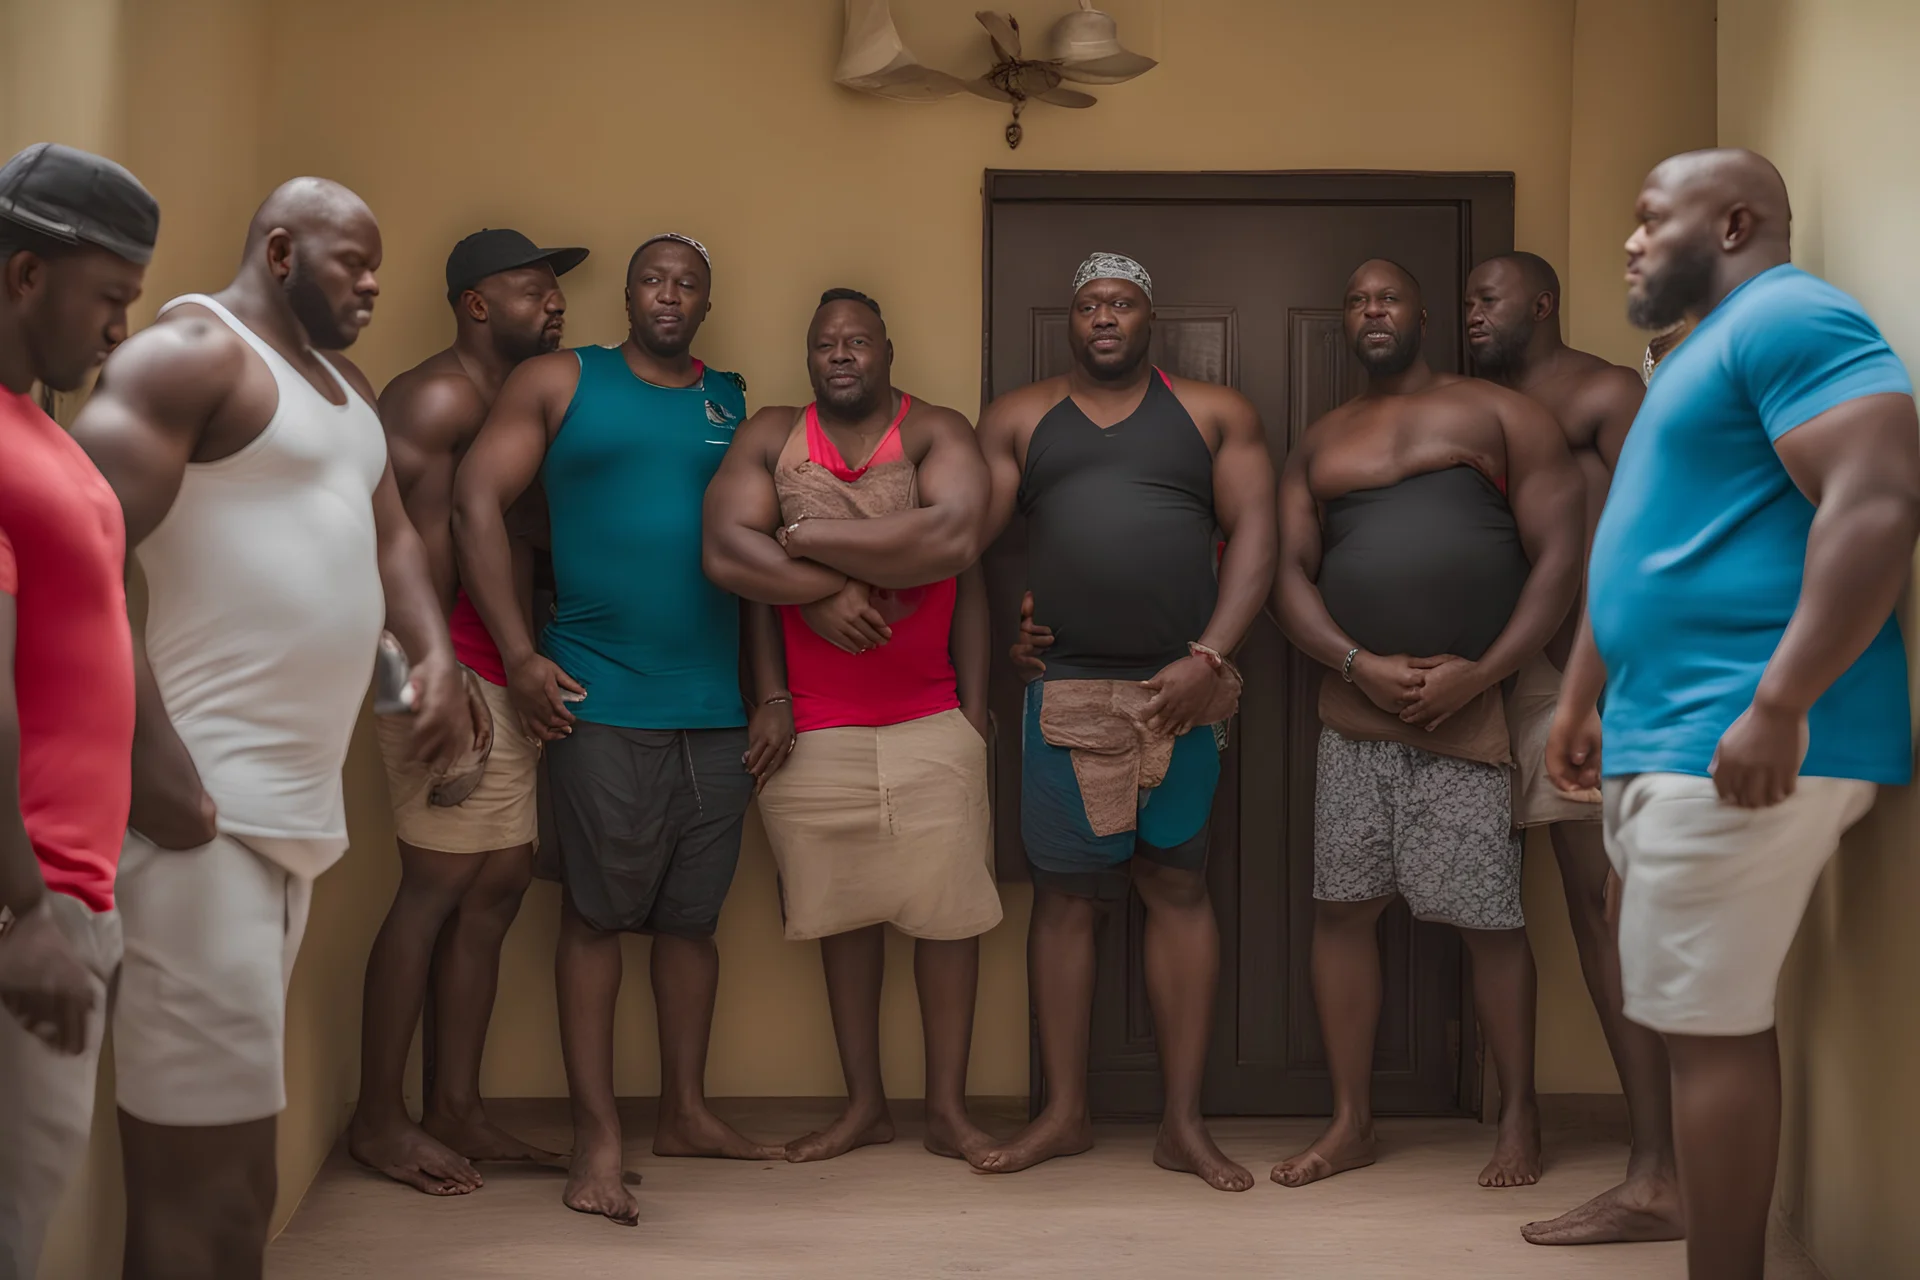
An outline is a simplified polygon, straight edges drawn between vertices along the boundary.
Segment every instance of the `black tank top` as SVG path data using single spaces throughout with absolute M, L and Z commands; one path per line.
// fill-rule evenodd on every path
M 1212 454 L 1195 423 L 1157 369 L 1138 408 L 1121 422 L 1102 430 L 1068 396 L 1042 417 L 1031 438 L 1017 503 L 1028 524 L 1029 586 L 1035 598 L 1035 621 L 1052 628 L 1056 643 L 1044 653 L 1047 679 L 1145 679 L 1185 654 L 1211 620 L 1217 594 Z
M 1505 628 L 1531 569 L 1506 497 L 1480 471 L 1463 466 L 1411 476 L 1391 486 L 1347 494 L 1324 503 L 1323 550 L 1318 586 L 1331 618 L 1358 644 L 1375 654 L 1428 656 L 1446 653 L 1477 660 Z

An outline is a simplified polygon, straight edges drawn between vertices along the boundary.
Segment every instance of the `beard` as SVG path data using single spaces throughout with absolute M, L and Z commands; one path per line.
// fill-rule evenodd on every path
M 1353 351 L 1361 366 L 1371 377 L 1390 378 L 1405 372 L 1420 356 L 1420 344 L 1417 338 L 1406 334 L 1395 333 L 1390 347 L 1378 349 L 1367 347 L 1363 338 L 1354 343 Z
M 1123 382 L 1135 374 L 1148 357 L 1151 338 L 1144 337 L 1139 341 L 1125 346 L 1112 355 L 1098 355 L 1090 346 L 1080 349 L 1078 362 L 1088 375 L 1100 382 Z
M 1630 323 L 1643 330 L 1661 331 L 1684 319 L 1688 309 L 1705 300 L 1711 292 L 1715 261 L 1714 251 L 1704 245 L 1686 245 L 1675 249 L 1666 268 L 1657 275 L 1642 276 L 1641 292 L 1628 298 L 1627 315 Z
M 877 407 L 878 399 L 876 389 L 870 381 L 864 379 L 857 384 L 844 388 L 837 388 L 829 384 L 814 387 L 816 400 L 838 417 L 848 419 L 865 417 Z
M 341 321 L 320 285 L 306 274 L 297 258 L 282 289 L 288 303 L 313 347 L 322 350 L 343 350 L 352 345 L 359 332 Z
M 684 320 L 678 332 L 663 333 L 652 326 L 646 316 L 630 316 L 632 335 L 638 344 L 657 357 L 666 358 L 676 358 L 690 350 L 698 324 Z
M 1476 370 L 1484 374 L 1499 374 L 1517 366 L 1530 338 L 1530 334 L 1518 331 L 1494 331 L 1490 334 L 1492 340 L 1483 346 L 1470 346 L 1471 357 Z
M 503 356 L 516 364 L 540 355 L 557 351 L 562 344 L 563 334 L 560 330 L 549 329 L 544 326 L 519 333 L 500 335 L 497 341 L 498 348 Z

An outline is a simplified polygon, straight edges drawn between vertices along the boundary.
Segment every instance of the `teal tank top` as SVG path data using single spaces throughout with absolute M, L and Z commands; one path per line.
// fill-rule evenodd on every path
M 556 615 L 543 632 L 541 650 L 587 690 L 572 710 L 584 721 L 626 729 L 732 728 L 746 724 L 739 674 L 739 600 L 708 581 L 701 568 L 703 495 L 745 414 L 743 378 L 701 366 L 701 381 L 687 388 L 659 387 L 635 377 L 619 347 L 578 348 L 580 382 L 543 462 L 556 590 Z

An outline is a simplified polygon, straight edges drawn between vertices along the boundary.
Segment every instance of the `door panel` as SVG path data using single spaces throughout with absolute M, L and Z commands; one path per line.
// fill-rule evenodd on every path
M 1426 354 L 1433 367 L 1458 372 L 1463 359 L 1457 299 L 1470 261 L 1510 246 L 1511 180 L 1397 176 L 1394 200 L 1381 200 L 1375 175 L 1354 175 L 1345 201 L 1335 174 L 1301 177 L 1302 198 L 1287 199 L 1285 175 L 1084 175 L 1087 198 L 1076 198 L 1077 175 L 990 175 L 987 214 L 987 393 L 993 396 L 1067 369 L 1066 318 L 1072 272 L 1097 248 L 1128 253 L 1153 273 L 1155 300 L 1154 362 L 1171 373 L 1239 388 L 1259 410 L 1277 466 L 1307 425 L 1363 388 L 1363 377 L 1341 334 L 1343 283 L 1367 257 L 1385 256 L 1407 265 L 1424 286 L 1428 312 Z M 1223 963 L 1203 1104 L 1213 1114 L 1325 1114 L 1331 1102 L 1310 984 L 1313 780 L 1318 666 L 1298 655 L 1263 614 L 1239 654 L 1247 688 L 1232 731 L 1213 817 L 1209 880 L 1222 933 Z M 1462 1027 L 1462 962 L 1452 931 L 1415 922 L 1397 905 L 1380 926 L 1386 991 L 1375 1065 L 1376 1106 L 1381 1112 L 1458 1113 L 1476 1104 L 1477 1076 L 1460 1068 L 1473 1049 Z M 1160 1110 L 1158 1063 L 1141 965 L 1145 911 L 1135 895 L 1100 926 L 1090 1092 L 1096 1116 L 1146 1116 Z M 1026 580 L 1024 527 L 1017 520 L 986 557 L 994 616 L 995 820 L 998 865 L 1004 878 L 1026 874 L 1018 820 L 1020 681 L 1006 661 Z M 1267 179 L 1268 198 L 1248 199 L 1233 181 Z M 1128 177 L 1151 191 L 1129 201 L 1115 191 Z M 1016 185 L 1046 198 L 995 199 Z

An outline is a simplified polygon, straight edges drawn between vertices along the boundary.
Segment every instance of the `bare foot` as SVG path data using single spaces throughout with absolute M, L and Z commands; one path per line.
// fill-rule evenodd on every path
M 1271 1172 L 1271 1180 L 1285 1187 L 1296 1188 L 1375 1163 L 1375 1144 L 1370 1123 L 1363 1128 L 1336 1117 L 1320 1137 L 1306 1150 L 1276 1165 Z
M 492 1125 L 481 1112 L 458 1118 L 430 1113 L 422 1119 L 422 1128 L 442 1144 L 473 1162 L 528 1162 L 564 1169 L 568 1167 L 569 1162 L 566 1156 L 535 1147 Z
M 378 1128 L 356 1114 L 349 1130 L 349 1153 L 361 1164 L 424 1193 L 437 1196 L 465 1195 L 480 1188 L 484 1182 L 469 1161 L 437 1140 L 411 1121 Z
M 1246 1169 L 1230 1160 L 1220 1151 L 1202 1121 L 1196 1117 L 1177 1121 L 1164 1119 L 1159 1131 L 1153 1158 L 1158 1166 L 1171 1171 L 1194 1174 L 1218 1191 L 1243 1192 L 1252 1188 L 1255 1180 Z
M 786 1157 L 785 1147 L 751 1141 L 721 1120 L 703 1105 L 696 1111 L 663 1109 L 658 1116 L 652 1146 L 653 1155 L 664 1157 L 695 1157 L 746 1160 L 780 1160 Z
M 1047 1109 L 1008 1143 L 992 1147 L 969 1161 L 977 1172 L 999 1174 L 1019 1172 L 1054 1158 L 1082 1154 L 1094 1145 L 1089 1118 L 1084 1111 L 1070 1115 L 1059 1115 Z
M 977 1127 L 963 1109 L 956 1114 L 929 1110 L 926 1116 L 925 1148 L 933 1154 L 948 1158 L 963 1159 L 971 1162 L 994 1146 L 995 1140 L 992 1135 Z
M 1685 1236 L 1679 1191 L 1670 1177 L 1632 1178 L 1553 1220 L 1527 1224 L 1522 1230 L 1523 1239 L 1538 1245 L 1571 1245 L 1680 1240 Z
M 1507 1188 L 1531 1185 L 1538 1181 L 1542 1171 L 1539 1109 L 1536 1102 L 1529 1100 L 1505 1111 L 1500 1119 L 1494 1155 L 1479 1177 L 1479 1186 L 1490 1188 Z
M 620 1225 L 637 1226 L 639 1218 L 638 1201 L 625 1189 L 629 1178 L 639 1179 L 624 1169 L 619 1140 L 603 1137 L 583 1141 L 577 1136 L 562 1203 L 577 1212 L 601 1215 Z
M 875 1106 L 849 1107 L 834 1123 L 824 1130 L 812 1132 L 785 1145 L 785 1160 L 795 1163 L 804 1163 L 835 1158 L 859 1147 L 890 1143 L 896 1131 L 883 1102 Z

